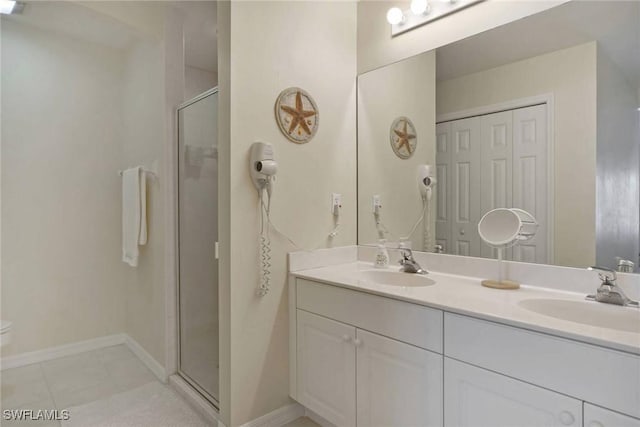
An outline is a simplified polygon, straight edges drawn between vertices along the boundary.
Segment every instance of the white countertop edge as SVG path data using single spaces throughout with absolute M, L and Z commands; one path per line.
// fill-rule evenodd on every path
M 370 288 L 329 277 L 322 277 L 324 271 L 331 267 L 325 267 L 288 273 L 295 277 L 318 282 L 416 304 L 446 312 L 463 315 L 545 334 L 633 354 L 640 355 L 640 334 L 615 330 L 558 319 L 540 314 L 531 317 L 540 317 L 541 323 L 556 323 L 552 326 L 535 323 L 517 318 L 479 311 L 470 308 L 454 307 L 434 301 L 412 297 Z M 563 299 L 575 300 L 584 297 L 582 294 L 560 290 L 522 285 L 522 289 L 545 293 Z M 480 288 L 481 278 L 449 274 L 434 271 L 431 273 L 471 281 L 477 281 Z M 626 343 L 627 339 L 619 339 L 618 335 L 627 336 L 630 342 L 637 334 L 638 346 Z M 519 291 L 512 291 L 488 290 L 492 291 L 512 293 Z M 597 335 L 611 335 L 611 338 L 605 338 Z M 342 266 L 350 264 L 363 264 L 363 262 L 342 264 Z M 498 300 L 495 304 L 504 304 Z M 579 327 L 583 331 L 576 331 Z

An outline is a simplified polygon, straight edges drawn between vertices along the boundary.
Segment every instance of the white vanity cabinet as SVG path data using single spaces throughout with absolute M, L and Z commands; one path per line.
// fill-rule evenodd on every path
M 374 426 L 519 427 L 537 426 L 610 427 L 640 427 L 640 355 L 527 329 L 449 312 L 352 289 L 296 278 L 290 288 L 290 358 L 291 372 L 290 393 L 293 398 L 337 426 Z
M 489 371 L 447 358 L 445 358 L 444 384 L 445 394 L 445 418 L 447 426 L 470 427 L 521 427 L 534 426 L 538 427 L 567 426 L 582 427 L 582 402 L 578 400 Z
M 487 399 L 492 399 L 495 414 L 487 414 L 501 420 L 498 408 L 505 407 L 521 413 L 522 421 L 513 425 L 581 425 L 582 402 L 595 404 L 630 416 L 629 419 L 640 416 L 640 356 L 567 339 L 461 315 L 445 313 L 444 338 L 445 370 L 445 422 L 447 426 L 466 425 L 450 422 L 457 411 L 465 413 L 467 405 L 471 407 Z M 529 423 L 524 421 L 537 418 L 536 411 L 540 417 L 547 411 L 549 423 Z M 585 408 L 585 426 L 595 427 L 599 425 L 589 426 L 588 413 Z
M 298 279 L 296 289 L 291 293 L 297 305 L 291 311 L 294 316 L 295 343 L 291 350 L 292 377 L 291 386 L 291 397 L 336 426 L 360 427 L 371 426 L 442 426 L 442 354 L 434 351 L 442 347 L 442 311 L 386 298 Z

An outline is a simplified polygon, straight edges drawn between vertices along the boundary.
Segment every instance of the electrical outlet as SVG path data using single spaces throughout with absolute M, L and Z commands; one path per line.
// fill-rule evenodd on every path
M 333 215 L 338 215 L 339 211 L 342 206 L 341 201 L 341 194 L 337 193 L 332 193 L 331 198 L 331 211 Z
M 372 199 L 373 203 L 372 204 L 372 212 L 378 214 L 381 208 L 382 208 L 381 197 L 380 195 L 374 195 Z

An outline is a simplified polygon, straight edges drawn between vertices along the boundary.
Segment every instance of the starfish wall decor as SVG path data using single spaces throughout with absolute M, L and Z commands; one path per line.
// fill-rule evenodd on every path
M 415 128 L 413 124 L 409 118 L 402 116 L 395 119 L 392 124 L 390 130 L 390 142 L 392 149 L 397 156 L 402 159 L 408 159 L 414 154 L 417 144 L 417 136 Z
M 300 88 L 292 87 L 281 92 L 277 99 L 275 106 L 275 110 L 276 120 L 281 131 L 290 141 L 301 144 L 310 141 L 316 133 L 319 121 L 319 113 L 314 100 L 307 92 Z

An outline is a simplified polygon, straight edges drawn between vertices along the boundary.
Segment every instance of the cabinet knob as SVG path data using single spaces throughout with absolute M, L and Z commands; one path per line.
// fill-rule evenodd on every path
M 465 234 L 465 230 L 464 228 L 460 228 L 459 233 L 459 234 L 464 236 Z
M 598 421 L 594 420 L 589 423 L 589 427 L 604 427 L 604 424 Z
M 343 341 L 345 342 L 349 342 L 351 339 L 351 337 L 350 336 L 345 334 L 345 335 L 342 336 Z
M 354 344 L 356 347 L 360 347 L 362 345 L 362 341 L 360 339 L 356 338 L 354 340 Z
M 559 419 L 562 424 L 568 426 L 574 424 L 575 420 L 575 418 L 572 413 L 571 413 L 567 411 L 562 411 L 559 416 Z

